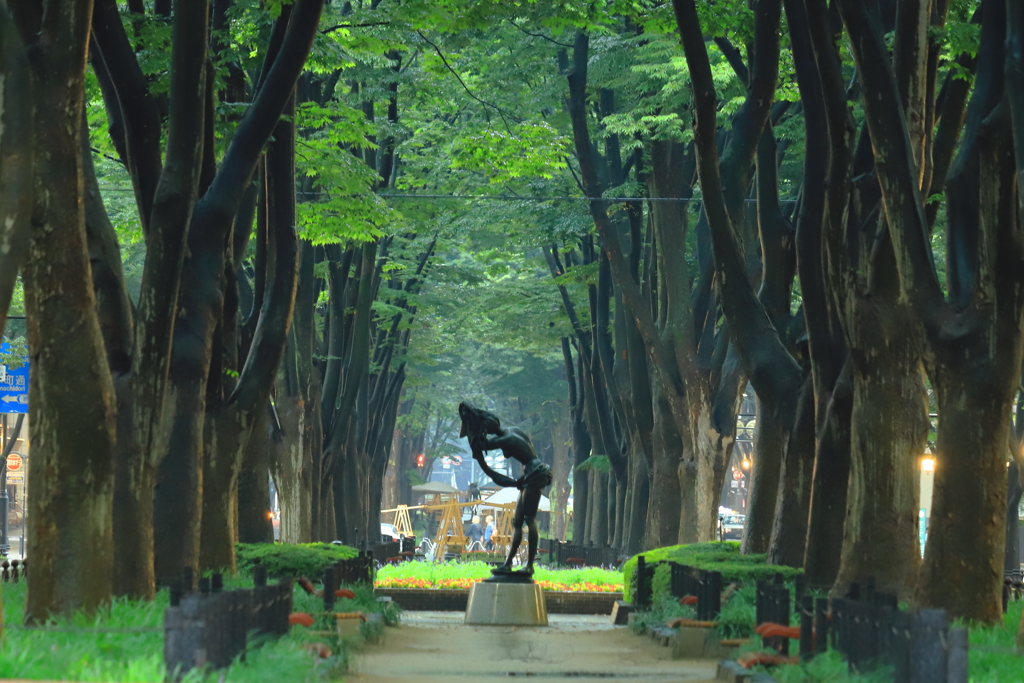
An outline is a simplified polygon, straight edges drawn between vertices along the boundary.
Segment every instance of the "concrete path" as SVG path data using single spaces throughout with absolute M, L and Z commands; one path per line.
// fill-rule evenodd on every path
M 607 616 L 549 615 L 549 627 L 463 626 L 461 612 L 405 612 L 401 627 L 388 629 L 382 644 L 365 646 L 355 657 L 351 672 L 345 680 L 352 683 L 414 682 L 419 683 L 473 683 L 520 677 L 546 682 L 592 680 L 662 683 L 670 682 L 709 683 L 714 680 L 716 663 L 710 660 L 672 661 L 670 649 L 656 644 L 651 638 L 633 635 L 627 627 L 612 627 Z

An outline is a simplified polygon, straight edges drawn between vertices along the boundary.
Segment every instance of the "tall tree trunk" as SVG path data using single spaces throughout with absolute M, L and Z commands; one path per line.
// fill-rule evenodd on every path
M 276 405 L 284 437 L 273 445 L 271 468 L 280 503 L 280 541 L 287 543 L 308 543 L 312 541 L 312 465 L 311 452 L 306 441 L 305 416 L 305 405 L 299 397 L 283 396 L 281 390 Z
M 621 548 L 622 529 L 624 521 L 624 512 L 627 483 L 619 480 L 613 476 L 609 476 L 609 498 L 614 501 L 614 506 L 610 508 L 609 521 L 610 526 L 609 537 L 605 545 L 615 548 Z M 611 533 L 611 528 L 614 528 L 614 534 Z M 614 509 L 614 515 L 610 512 Z
M 796 421 L 783 461 L 777 498 L 777 506 L 768 555 L 768 563 L 802 568 L 804 562 L 815 450 L 815 400 L 811 376 L 807 374 L 798 404 Z
M 1009 429 L 1006 395 L 1016 388 L 1004 380 L 1005 371 L 998 371 L 996 382 L 985 383 L 976 374 L 957 383 L 948 380 L 936 385 L 936 394 L 943 428 L 937 442 L 937 460 L 930 528 L 918 599 L 926 605 L 942 605 L 953 612 L 991 623 L 1001 615 L 1001 582 L 1005 553 L 1006 523 L 1006 440 L 996 443 L 997 434 L 1007 434 Z M 987 586 L 986 601 L 979 605 L 975 595 L 960 588 L 963 583 Z M 961 521 L 967 515 L 973 520 L 969 525 Z M 955 456 L 970 453 L 970 458 Z
M 197 570 L 201 510 L 196 492 L 201 492 L 202 423 L 206 409 L 206 381 L 210 375 L 214 328 L 222 320 L 224 301 L 221 283 L 225 268 L 225 248 L 243 197 L 270 135 L 291 122 L 280 118 L 287 104 L 293 101 L 294 88 L 315 37 L 323 0 L 298 0 L 279 16 L 280 26 L 286 26 L 281 44 L 272 44 L 255 98 L 232 138 L 219 169 L 213 174 L 203 198 L 196 203 L 188 231 L 189 258 L 185 262 L 182 280 L 190 285 L 182 290 L 177 309 L 187 311 L 175 323 L 170 376 L 169 408 L 173 417 L 170 454 L 161 467 L 154 505 L 156 575 L 176 578 L 185 566 Z M 240 414 L 265 410 L 268 389 L 277 368 L 293 310 L 295 291 L 295 263 L 294 222 L 277 221 L 276 248 L 289 254 L 278 253 L 272 289 L 267 292 L 268 303 L 273 291 L 276 302 L 261 311 L 252 347 L 228 404 L 237 401 Z M 293 201 L 279 203 L 279 208 L 294 211 L 294 183 L 277 188 L 283 193 L 291 192 Z M 271 148 L 287 154 L 286 144 Z
M 832 587 L 838 575 L 846 520 L 846 504 L 850 465 L 850 443 L 853 400 L 853 390 L 849 360 L 836 383 L 827 406 L 819 437 L 814 467 L 804 567 L 808 585 L 820 588 Z
M 168 454 L 172 410 L 178 395 L 168 393 L 167 382 L 186 242 L 200 179 L 204 130 L 212 130 L 212 83 L 207 82 L 208 2 L 184 4 L 174 12 L 171 76 L 166 158 L 162 170 L 159 150 L 161 112 L 133 55 L 115 3 L 104 1 L 94 23 L 97 43 L 105 54 L 96 56 L 116 82 L 117 100 L 107 108 L 125 115 L 125 161 L 131 174 L 146 243 L 146 257 L 136 312 L 129 385 L 119 392 L 119 420 L 123 426 L 116 456 L 114 512 L 114 586 L 119 595 L 151 599 L 155 590 L 154 499 L 162 459 Z
M 886 218 L 889 223 L 901 292 L 924 331 L 928 350 L 924 357 L 934 386 L 940 415 L 932 522 L 917 597 L 922 606 L 946 608 L 953 616 L 989 623 L 1001 621 L 1000 576 L 1005 539 L 1005 454 L 1011 412 L 1021 362 L 1022 296 L 1021 265 L 1024 261 L 1020 228 L 1020 194 L 1015 183 L 1024 168 L 1024 74 L 1024 14 L 1019 3 L 984 2 L 976 81 L 965 121 L 963 140 L 947 178 L 947 298 L 937 276 L 927 236 L 929 226 L 921 195 L 912 139 L 914 124 L 903 117 L 907 96 L 906 77 L 915 78 L 905 61 L 897 62 L 896 74 L 885 57 L 888 49 L 875 8 L 844 0 L 839 5 L 857 67 Z M 897 43 L 920 44 L 925 19 L 920 13 L 901 14 Z
M 684 455 L 678 466 L 677 477 L 680 489 L 680 520 L 677 540 L 673 543 L 686 544 L 699 542 L 698 528 L 694 520 L 698 519 L 698 487 L 697 466 L 693 459 Z
M 592 526 L 591 535 L 587 540 L 588 544 L 600 547 L 607 545 L 608 539 L 608 510 L 614 506 L 614 501 L 609 499 L 608 492 L 608 479 L 611 474 L 593 470 L 591 481 L 591 496 Z
M 111 597 L 113 454 L 115 442 L 114 394 L 97 316 L 85 234 L 81 140 L 86 57 L 92 2 L 48 7 L 45 16 L 35 3 L 14 3 L 10 10 L 30 56 L 32 90 L 17 96 L 32 97 L 35 157 L 32 180 L 34 191 L 28 259 L 24 271 L 29 354 L 32 367 L 29 391 L 32 408 L 27 554 L 36 560 L 29 581 L 25 618 L 28 623 L 43 622 L 55 614 L 97 610 Z M 24 102 L 14 98 L 14 112 L 24 111 Z
M 625 502 L 627 519 L 624 531 L 624 540 L 620 549 L 623 555 L 633 556 L 644 548 L 644 537 L 648 512 L 650 483 L 647 460 L 642 454 L 635 454 L 630 459 L 629 488 Z
M 650 485 L 645 546 L 652 548 L 674 545 L 679 542 L 682 527 L 681 522 L 681 494 L 680 465 L 683 453 L 683 443 L 667 401 L 663 400 L 656 387 L 654 404 L 653 463 L 649 474 Z
M 922 373 L 905 338 L 900 348 L 891 342 L 888 353 L 874 356 L 870 365 L 855 363 L 851 442 L 851 464 L 846 521 L 840 570 L 831 594 L 843 596 L 851 583 L 863 583 L 873 576 L 878 590 L 906 596 L 915 584 L 920 560 L 916 518 L 919 484 L 919 459 L 924 450 L 928 430 L 926 397 Z
M 571 444 L 571 414 L 569 410 L 562 410 L 552 428 L 553 462 L 553 474 L 554 484 L 552 488 L 550 497 L 552 504 L 552 522 L 551 537 L 560 541 L 565 541 L 568 524 L 568 499 L 571 492 L 569 478 L 572 467 L 573 450 Z
M 577 468 L 589 455 L 589 451 L 577 451 L 574 445 L 574 462 L 572 478 L 573 505 L 572 524 L 572 542 L 577 543 L 583 543 L 586 536 L 590 498 L 589 473 Z M 577 432 L 586 431 L 580 423 Z M 575 437 L 574 443 L 578 441 Z
M 815 433 L 816 441 L 803 566 L 809 584 L 827 588 L 834 583 L 839 567 L 846 507 L 846 492 L 849 475 L 849 444 L 852 385 L 844 364 L 847 354 L 840 324 L 834 305 L 833 281 L 827 275 L 824 234 L 826 210 L 831 200 L 839 198 L 833 205 L 846 206 L 849 170 L 848 149 L 850 129 L 842 75 L 831 34 L 822 17 L 812 24 L 805 0 L 784 0 L 795 68 L 804 111 L 806 138 L 803 191 L 796 231 L 796 252 L 808 342 L 808 351 L 815 402 Z M 836 106 L 830 118 L 825 94 L 835 98 Z M 825 36 L 818 55 L 814 49 L 815 34 Z M 842 212 L 837 211 L 831 220 L 840 225 Z M 823 4 L 815 1 L 815 10 L 824 12 Z
M 748 500 L 742 547 L 744 553 L 768 553 L 775 514 L 776 501 L 780 487 L 782 464 L 790 436 L 791 424 L 787 424 L 792 415 L 788 412 L 775 412 L 758 394 L 757 401 L 757 418 L 754 435 L 751 474 L 751 485 Z
M 1008 488 L 1006 508 L 1007 512 L 1005 526 L 1006 535 L 1004 555 L 1004 572 L 1020 572 L 1021 568 L 1019 529 L 1020 525 L 1019 506 L 1022 495 L 1022 490 L 1019 464 L 1016 459 L 1011 459 L 1010 465 L 1007 469 Z
M 711 238 L 722 309 L 745 375 L 754 387 L 759 402 L 754 469 L 742 548 L 747 553 L 768 550 L 782 458 L 792 430 L 802 372 L 784 344 L 773 321 L 789 314 L 778 303 L 788 301 L 788 290 L 792 275 L 784 265 L 770 262 L 760 293 L 755 293 L 744 251 L 753 251 L 753 239 L 742 242 L 745 217 L 745 196 L 755 155 L 771 134 L 770 126 L 766 129 L 778 78 L 779 40 L 778 36 L 781 2 L 758 2 L 755 11 L 755 27 L 749 80 L 746 99 L 734 119 L 732 136 L 720 161 L 717 143 L 717 94 L 695 4 L 692 0 L 673 0 L 677 23 L 694 87 L 695 137 L 699 176 Z M 765 193 L 758 187 L 758 220 L 772 222 L 777 233 L 780 221 L 775 190 Z M 768 247 L 782 247 L 778 240 L 769 240 L 762 225 L 762 252 Z M 760 173 L 774 172 L 774 157 L 769 164 L 758 165 Z
M 243 453 L 242 465 L 237 476 L 237 498 L 238 541 L 245 543 L 274 543 L 274 537 L 272 523 L 269 516 L 270 508 L 269 481 L 271 451 L 276 447 L 268 421 L 268 412 L 264 409 L 256 417 L 256 421 L 251 430 L 251 435 Z

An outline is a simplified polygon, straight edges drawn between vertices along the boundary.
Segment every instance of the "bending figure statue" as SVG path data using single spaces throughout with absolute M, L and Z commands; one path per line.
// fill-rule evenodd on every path
M 492 572 L 499 581 L 502 575 L 532 576 L 538 544 L 538 532 L 536 524 L 536 517 L 543 488 L 553 483 L 551 469 L 539 459 L 529 437 L 520 429 L 514 426 L 502 428 L 498 417 L 492 413 L 463 402 L 458 406 L 463 425 L 459 436 L 468 438 L 473 456 L 483 471 L 500 487 L 517 487 L 520 491 L 514 514 L 513 531 L 510 548 L 505 562 Z M 484 460 L 484 451 L 501 450 L 505 458 L 513 458 L 523 464 L 524 474 L 518 479 L 514 479 L 493 470 Z M 522 542 L 524 523 L 528 530 L 528 561 L 522 572 L 512 572 L 512 563 Z

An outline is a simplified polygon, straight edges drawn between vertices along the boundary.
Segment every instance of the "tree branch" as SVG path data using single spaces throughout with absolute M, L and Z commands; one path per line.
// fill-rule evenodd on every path
M 93 35 L 101 53 L 100 57 L 115 89 L 123 120 L 127 156 L 124 160 L 128 167 L 135 192 L 143 232 L 148 234 L 158 184 L 161 177 L 161 119 L 159 106 L 155 98 L 150 94 L 147 81 L 126 33 L 115 0 L 96 0 L 92 22 Z M 182 11 L 187 15 L 191 11 L 183 6 Z M 195 31 L 204 30 L 197 24 Z M 205 56 L 205 45 L 200 50 Z M 172 55 L 172 79 L 174 68 Z
M 911 303 L 925 320 L 934 319 L 943 303 L 943 296 L 932 261 L 929 241 L 909 134 L 900 99 L 898 88 L 877 14 L 859 2 L 851 0 L 839 0 L 840 11 L 846 26 L 863 90 L 873 95 L 863 98 L 865 117 L 871 137 L 876 170 L 882 194 L 882 201 L 891 234 L 902 285 Z
M 509 22 L 517 29 L 523 33 L 532 37 L 535 37 L 543 39 L 556 45 L 565 48 L 572 48 L 571 44 L 562 43 L 542 34 L 534 33 L 524 29 L 512 20 Z
M 450 65 L 442 52 L 438 46 L 427 38 L 421 31 L 417 31 L 418 35 L 433 48 L 447 70 L 452 73 L 469 96 L 476 101 L 481 104 L 496 111 L 501 118 L 508 133 L 512 135 L 511 129 L 505 117 L 506 113 L 517 123 L 522 121 L 512 113 L 507 111 L 500 107 L 484 100 L 474 94 L 455 70 Z
M 274 139 L 266 158 L 268 182 L 268 213 L 270 220 L 269 241 L 273 248 L 273 270 L 264 305 L 260 312 L 252 342 L 236 386 L 227 403 L 237 401 L 240 410 L 251 413 L 260 405 L 266 402 L 281 359 L 292 320 L 297 284 L 298 260 L 298 240 L 295 229 L 295 131 L 294 124 L 295 98 L 294 91 L 274 132 Z
M 361 28 L 366 27 L 387 26 L 391 25 L 391 21 L 381 21 L 379 22 L 370 22 L 350 24 L 351 23 L 338 24 L 326 29 L 321 30 L 320 33 L 324 35 L 329 34 L 340 29 L 347 28 Z

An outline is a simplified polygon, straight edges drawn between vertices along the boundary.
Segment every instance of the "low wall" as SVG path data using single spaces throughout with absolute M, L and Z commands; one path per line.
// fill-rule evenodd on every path
M 470 590 L 443 589 L 376 588 L 374 593 L 379 597 L 389 597 L 405 611 L 465 611 Z M 622 593 L 578 592 L 544 591 L 546 606 L 549 614 L 597 614 L 610 615 L 615 601 L 622 599 Z

